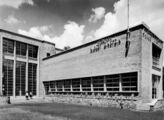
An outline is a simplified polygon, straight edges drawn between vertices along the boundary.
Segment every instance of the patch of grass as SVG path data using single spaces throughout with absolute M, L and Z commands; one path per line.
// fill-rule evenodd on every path
M 84 106 L 74 105 L 58 103 L 45 103 L 41 104 L 37 103 L 38 104 L 26 104 L 12 105 L 7 107 L 12 107 L 19 108 L 23 110 L 27 110 L 33 113 L 39 113 L 43 115 L 57 116 L 69 119 L 76 120 L 164 120 L 164 111 L 148 112 L 138 112 L 126 110 L 124 110 L 117 108 L 109 108 L 111 107 L 105 108 L 96 107 Z
M 45 115 L 37 112 L 32 112 L 25 110 L 23 110 L 19 108 L 3 108 L 1 109 L 0 110 L 0 120 L 66 120 L 66 118 L 53 116 L 49 115 Z

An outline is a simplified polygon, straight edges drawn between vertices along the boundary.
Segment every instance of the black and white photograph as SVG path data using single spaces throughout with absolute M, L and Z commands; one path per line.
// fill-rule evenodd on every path
M 164 0 L 0 0 L 0 120 L 164 120 Z

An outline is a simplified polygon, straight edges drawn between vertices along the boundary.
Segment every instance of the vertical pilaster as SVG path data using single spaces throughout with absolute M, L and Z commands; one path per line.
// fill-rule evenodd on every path
M 82 92 L 82 79 L 80 79 L 80 92 Z
M 14 57 L 13 70 L 13 95 L 15 98 L 16 94 L 16 41 L 14 41 Z
M 70 80 L 70 84 L 71 92 L 73 92 L 72 85 L 72 80 Z
M 93 89 L 93 80 L 91 76 L 91 92 L 95 91 Z
M 120 73 L 119 78 L 119 92 L 122 92 L 122 77 Z
M 104 75 L 104 92 L 107 92 L 106 85 L 106 77 Z
M 26 85 L 25 83 L 26 87 L 25 90 L 28 91 L 28 60 L 29 62 L 28 57 L 28 46 L 27 44 L 26 55 Z M 32 92 L 32 91 L 31 90 L 31 92 Z

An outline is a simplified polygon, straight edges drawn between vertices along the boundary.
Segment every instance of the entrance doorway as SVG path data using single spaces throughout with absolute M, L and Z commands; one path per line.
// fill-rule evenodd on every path
M 157 97 L 158 85 L 160 80 L 160 76 L 154 75 L 152 75 L 152 99 L 156 99 Z
M 50 83 L 48 82 L 43 82 L 44 85 L 45 95 L 48 95 L 49 93 L 50 87 Z

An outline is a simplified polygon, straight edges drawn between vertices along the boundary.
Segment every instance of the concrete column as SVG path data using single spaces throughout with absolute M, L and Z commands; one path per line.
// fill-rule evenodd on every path
M 14 57 L 13 70 L 13 95 L 15 98 L 16 94 L 16 41 L 14 41 Z
M 80 92 L 82 92 L 82 79 L 80 79 Z
M 72 85 L 72 79 L 70 82 L 71 92 L 73 92 Z
M 106 83 L 106 77 L 104 75 L 104 92 L 107 92 Z
M 25 78 L 26 82 L 26 85 L 25 90 L 28 91 L 28 60 L 29 62 L 28 57 L 28 46 L 27 44 L 26 55 L 26 80 Z
M 122 77 L 120 73 L 119 78 L 119 92 L 122 92 Z
M 91 76 L 91 92 L 94 92 L 93 87 L 93 80 Z

